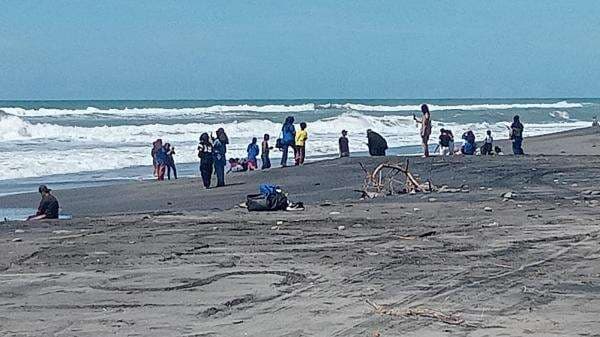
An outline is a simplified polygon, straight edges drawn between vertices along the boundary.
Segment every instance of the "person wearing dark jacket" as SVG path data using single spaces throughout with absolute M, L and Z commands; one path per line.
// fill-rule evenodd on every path
M 213 146 L 207 133 L 203 133 L 200 137 L 199 141 L 198 150 L 198 156 L 200 159 L 200 171 L 204 187 L 207 189 L 210 188 L 214 162 L 213 159 Z
M 288 116 L 285 121 L 282 127 L 282 134 L 281 149 L 282 153 L 281 164 L 282 167 L 286 167 L 288 158 L 288 151 L 290 146 L 294 149 L 295 139 L 296 133 L 294 125 L 294 117 Z
M 369 153 L 372 156 L 386 156 L 386 151 L 388 147 L 386 140 L 382 136 L 368 128 L 367 134 Z
M 215 173 L 217 177 L 217 187 L 225 186 L 225 167 L 227 162 L 226 159 L 226 149 L 228 142 L 229 144 L 228 138 L 223 128 L 219 128 L 216 132 L 216 137 L 213 141 L 213 157 L 214 163 Z
M 40 185 L 38 190 L 41 195 L 41 200 L 37 211 L 35 215 L 30 216 L 27 220 L 55 219 L 59 219 L 59 204 L 57 199 L 50 193 L 51 191 L 48 187 L 44 185 Z
M 167 173 L 167 177 L 170 181 L 171 177 L 171 170 L 173 173 L 174 179 L 177 179 L 177 172 L 174 160 L 173 155 L 175 155 L 175 148 L 170 145 L 172 144 L 168 143 L 165 143 L 164 147 L 167 152 L 167 163 L 166 167 Z
M 346 130 L 342 130 L 342 135 L 339 139 L 339 149 L 340 157 L 348 157 L 350 156 L 349 145 L 349 141 L 347 137 L 347 132 Z
M 510 131 L 510 138 L 512 141 L 513 154 L 518 155 L 523 155 L 524 153 L 522 146 L 523 138 L 523 134 L 524 126 L 520 121 L 520 117 L 516 114 L 513 119 L 513 123 L 511 124 Z

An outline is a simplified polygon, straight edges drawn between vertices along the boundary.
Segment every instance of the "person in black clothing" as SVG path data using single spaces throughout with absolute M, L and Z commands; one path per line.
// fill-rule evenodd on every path
M 198 156 L 200 159 L 200 171 L 203 182 L 203 184 L 206 189 L 210 188 L 213 169 L 214 160 L 213 155 L 213 146 L 210 140 L 208 133 L 203 133 L 199 139 L 198 152 Z
M 375 132 L 368 128 L 367 133 L 369 153 L 372 156 L 385 156 L 387 151 L 388 147 L 386 140 L 382 136 Z
M 350 156 L 349 145 L 349 141 L 347 137 L 347 132 L 346 130 L 342 130 L 342 135 L 339 139 L 339 147 L 340 157 L 348 157 Z
M 40 185 L 38 190 L 42 197 L 37 211 L 35 215 L 30 216 L 27 220 L 55 219 L 58 219 L 59 215 L 59 204 L 57 199 L 51 194 L 51 190 L 44 185 Z
M 164 147 L 167 152 L 167 176 L 170 181 L 171 177 L 171 171 L 173 171 L 174 179 L 177 179 L 177 172 L 174 160 L 173 155 L 175 155 L 175 147 L 171 147 L 170 143 L 165 143 Z

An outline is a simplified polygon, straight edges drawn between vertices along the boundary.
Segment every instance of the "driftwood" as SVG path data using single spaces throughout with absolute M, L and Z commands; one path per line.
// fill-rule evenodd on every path
M 371 172 L 361 163 L 359 163 L 362 169 L 365 173 L 365 177 L 362 190 L 359 191 L 363 193 L 363 198 L 372 198 L 380 196 L 402 193 L 411 193 L 431 191 L 435 188 L 429 180 L 424 184 L 419 181 L 409 170 L 409 162 L 407 159 L 405 167 L 401 164 L 385 163 L 380 164 Z M 396 178 L 401 174 L 405 177 L 404 183 Z
M 386 308 L 379 305 L 368 299 L 365 301 L 374 309 L 375 313 L 387 315 L 400 317 L 413 316 L 417 316 L 429 318 L 438 320 L 444 323 L 454 325 L 460 325 L 466 322 L 462 317 L 454 314 L 448 314 L 435 310 L 427 308 L 392 309 Z

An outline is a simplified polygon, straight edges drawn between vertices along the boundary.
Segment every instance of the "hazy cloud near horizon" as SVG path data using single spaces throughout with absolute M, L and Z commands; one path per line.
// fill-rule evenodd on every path
M 61 99 L 294 98 L 317 97 L 324 98 L 505 97 L 600 97 L 600 2 L 591 0 L 573 1 L 478 1 L 474 0 L 452 1 L 169 1 L 25 1 L 0 1 L 0 99 Z

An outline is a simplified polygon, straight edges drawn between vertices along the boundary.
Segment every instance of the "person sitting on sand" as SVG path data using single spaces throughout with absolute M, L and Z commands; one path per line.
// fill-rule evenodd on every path
M 223 128 L 219 128 L 216 132 L 216 137 L 213 141 L 213 155 L 214 167 L 215 173 L 217 177 L 217 187 L 225 186 L 225 167 L 227 162 L 226 158 L 227 144 L 229 144 L 228 138 Z
M 494 153 L 497 155 L 504 155 L 504 154 L 499 146 L 495 146 L 494 149 Z
M 484 143 L 481 148 L 481 154 L 484 155 L 490 155 L 492 154 L 493 144 L 493 138 L 491 134 L 491 130 L 487 130 L 486 135 L 486 139 L 485 137 Z
M 510 138 L 512 141 L 513 154 L 517 155 L 523 155 L 524 153 L 522 146 L 524 126 L 520 121 L 520 117 L 516 114 L 513 119 L 513 122 L 510 127 Z
M 301 122 L 300 125 L 301 130 L 298 131 L 295 136 L 295 146 L 294 150 L 295 154 L 295 164 L 296 166 L 304 164 L 305 156 L 305 150 L 306 142 L 308 138 L 308 134 L 306 130 L 307 126 L 306 122 Z
M 379 134 L 375 132 L 368 128 L 367 133 L 367 137 L 368 143 L 367 143 L 369 150 L 369 154 L 372 156 L 385 156 L 387 151 L 388 147 L 386 140 Z
M 248 170 L 248 161 L 245 159 L 234 158 L 230 158 L 228 161 L 229 165 L 229 169 L 228 169 L 227 173 L 234 172 L 244 172 Z
M 447 155 L 451 155 L 453 152 L 453 144 L 451 149 L 451 147 L 450 147 L 452 139 L 448 132 L 449 131 L 442 128 L 440 131 L 439 141 L 440 153 L 443 156 Z
M 259 148 L 257 144 L 257 138 L 253 136 L 251 143 L 248 145 L 247 150 L 247 156 L 248 168 L 249 170 L 253 170 L 257 169 L 257 157 L 259 154 Z
M 295 146 L 295 137 L 296 133 L 294 125 L 294 117 L 288 116 L 285 121 L 282 127 L 282 133 L 281 144 L 280 150 L 282 151 L 281 166 L 286 168 L 287 164 L 289 147 L 292 147 L 292 150 Z
M 167 158 L 167 151 L 163 145 L 162 140 L 158 138 L 157 143 L 158 147 L 159 146 L 155 154 L 157 171 L 157 180 L 162 181 L 164 180 L 167 164 L 168 159 Z
M 59 219 L 59 204 L 57 199 L 51 194 L 51 190 L 45 185 L 39 185 L 38 191 L 41 195 L 41 200 L 38 207 L 36 214 L 31 216 L 26 219 L 28 220 L 54 219 Z
M 271 163 L 269 153 L 270 155 L 270 150 L 274 147 L 270 146 L 269 145 L 270 134 L 265 134 L 263 138 L 261 155 L 262 164 L 261 169 L 263 170 L 268 169 L 271 167 Z
M 423 157 L 429 157 L 429 153 L 428 142 L 432 131 L 431 116 L 429 109 L 427 104 L 422 104 L 421 107 L 422 117 L 420 121 L 413 113 L 413 119 L 417 124 L 421 124 L 420 135 L 422 140 L 422 144 L 424 153 Z
M 171 177 L 171 171 L 173 171 L 174 180 L 175 179 L 177 179 L 177 172 L 174 160 L 173 155 L 175 155 L 175 148 L 170 145 L 170 143 L 165 143 L 164 147 L 167 152 L 167 163 L 166 167 L 167 173 L 167 177 L 170 181 Z
M 349 147 L 349 141 L 347 137 L 347 132 L 346 130 L 342 130 L 341 134 L 343 135 L 339 138 L 339 149 L 340 157 L 348 157 L 350 156 Z
M 466 141 L 465 142 L 462 147 L 461 149 L 461 153 L 465 155 L 474 155 L 477 149 L 475 141 L 475 136 L 473 132 L 469 130 L 465 132 L 462 136 L 462 139 Z

